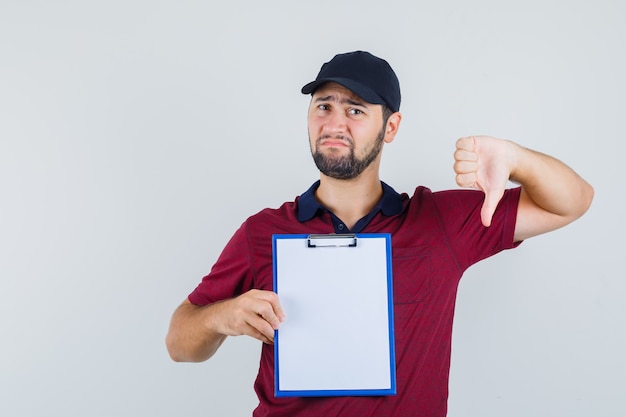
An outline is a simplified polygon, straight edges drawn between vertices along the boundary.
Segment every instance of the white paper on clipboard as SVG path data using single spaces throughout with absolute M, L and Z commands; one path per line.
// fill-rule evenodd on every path
M 394 352 L 391 249 L 391 236 L 387 234 L 358 234 L 354 235 L 273 235 L 274 286 L 287 317 L 275 335 L 275 393 L 277 397 L 298 396 L 395 395 L 395 356 Z

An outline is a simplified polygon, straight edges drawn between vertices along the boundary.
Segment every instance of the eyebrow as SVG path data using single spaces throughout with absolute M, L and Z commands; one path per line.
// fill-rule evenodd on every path
M 348 98 L 344 98 L 340 100 L 339 100 L 333 95 L 327 95 L 329 96 L 315 98 L 316 103 L 320 102 L 333 101 L 338 101 L 343 104 L 348 104 L 356 106 L 358 106 L 366 108 L 368 107 L 364 102 L 360 101 L 356 101 Z

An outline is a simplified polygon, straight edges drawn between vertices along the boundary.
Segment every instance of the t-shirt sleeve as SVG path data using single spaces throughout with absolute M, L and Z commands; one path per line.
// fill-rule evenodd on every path
M 209 272 L 187 298 L 192 304 L 203 305 L 234 297 L 239 295 L 251 288 L 252 278 L 249 246 L 246 235 L 246 222 L 233 235 L 223 250 L 218 259 Z
M 434 193 L 435 203 L 441 216 L 443 226 L 460 265 L 465 269 L 477 262 L 504 250 L 518 246 L 522 242 L 514 242 L 514 235 L 517 212 L 521 188 L 517 187 L 506 190 L 495 212 L 490 226 L 486 227 L 482 224 L 480 214 L 484 199 L 484 192 L 472 190 L 453 190 Z

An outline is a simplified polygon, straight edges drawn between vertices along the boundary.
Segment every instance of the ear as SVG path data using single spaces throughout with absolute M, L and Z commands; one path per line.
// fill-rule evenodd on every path
M 385 127 L 385 131 L 384 142 L 388 143 L 392 142 L 399 129 L 402 117 L 401 112 L 394 112 L 389 118 Z

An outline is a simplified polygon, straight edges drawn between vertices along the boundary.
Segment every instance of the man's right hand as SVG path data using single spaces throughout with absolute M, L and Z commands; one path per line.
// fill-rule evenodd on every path
M 194 305 L 187 299 L 174 311 L 166 340 L 168 351 L 172 359 L 179 362 L 198 362 L 206 360 L 212 357 L 227 336 L 247 335 L 269 344 L 274 344 L 274 332 L 285 319 L 285 315 L 279 302 L 277 294 L 271 291 L 259 290 L 250 290 L 240 296 L 203 306 Z
M 215 312 L 219 323 L 215 324 L 220 333 L 230 336 L 247 335 L 269 344 L 273 344 L 274 338 L 274 332 L 286 318 L 277 294 L 271 291 L 253 289 L 237 297 L 221 302 L 213 307 L 217 308 Z

